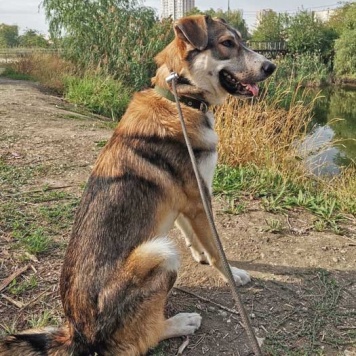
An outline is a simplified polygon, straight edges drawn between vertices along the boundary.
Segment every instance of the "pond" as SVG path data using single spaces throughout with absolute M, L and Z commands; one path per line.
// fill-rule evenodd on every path
M 341 166 L 347 166 L 352 162 L 356 162 L 356 87 L 330 87 L 322 90 L 320 94 L 322 97 L 317 100 L 314 110 L 314 115 L 311 132 L 304 144 L 308 151 L 313 152 L 307 157 L 306 163 L 315 175 L 338 174 Z

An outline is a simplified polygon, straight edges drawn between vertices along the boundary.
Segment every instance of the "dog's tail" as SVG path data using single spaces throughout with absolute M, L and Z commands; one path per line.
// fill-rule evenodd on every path
M 67 356 L 71 354 L 71 342 L 68 328 L 64 327 L 56 329 L 51 327 L 40 329 L 31 329 L 15 335 L 11 335 L 0 341 L 0 356 L 41 356 L 45 355 L 52 356 Z
M 146 305 L 138 305 L 133 291 L 129 294 L 123 290 L 116 291 L 109 288 L 112 292 L 102 291 L 105 298 L 101 301 L 103 310 L 102 314 L 105 319 L 100 322 L 103 339 L 94 341 L 90 346 L 86 344 L 85 339 L 70 327 L 35 329 L 29 330 L 15 335 L 11 335 L 0 341 L 0 356 L 66 356 L 70 355 L 83 356 L 95 355 L 99 350 L 115 348 L 114 343 L 110 339 L 117 325 L 117 316 L 121 315 L 130 320 L 134 320 L 139 309 L 144 308 L 148 311 L 153 310 L 158 306 L 150 306 L 149 299 L 141 303 Z M 159 290 L 162 295 L 159 299 L 164 301 L 167 293 L 173 285 L 179 265 L 179 258 L 174 244 L 168 237 L 158 237 L 143 243 L 134 249 L 125 262 L 125 267 L 127 283 L 134 279 L 139 286 L 137 293 L 151 295 Z M 143 354 L 149 348 L 158 343 L 162 327 L 159 324 L 159 316 L 149 315 L 136 326 L 134 354 Z M 120 339 L 118 347 L 123 354 L 133 347 L 132 342 L 123 335 Z

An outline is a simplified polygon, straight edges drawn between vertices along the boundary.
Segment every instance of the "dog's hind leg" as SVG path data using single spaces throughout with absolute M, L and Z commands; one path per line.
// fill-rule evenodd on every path
M 167 320 L 164 316 L 164 311 L 167 297 L 175 281 L 179 264 L 177 252 L 173 242 L 166 237 L 161 237 L 144 242 L 133 251 L 127 259 L 123 268 L 130 283 L 123 290 L 124 294 L 120 296 L 116 293 L 116 299 L 120 301 L 122 327 L 117 330 L 111 342 L 114 346 L 111 350 L 113 354 L 132 356 L 145 354 L 148 349 L 157 345 L 159 341 L 169 338 L 193 333 L 200 326 L 201 318 L 199 314 L 193 313 L 181 313 Z

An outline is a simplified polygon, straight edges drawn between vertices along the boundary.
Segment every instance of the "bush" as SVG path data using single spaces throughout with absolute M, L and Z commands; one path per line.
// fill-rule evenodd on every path
M 356 27 L 355 29 L 345 30 L 343 32 L 338 40 L 336 40 L 335 47 L 335 56 L 334 67 L 337 75 L 343 77 L 356 78 Z
M 293 54 L 280 59 L 277 64 L 277 71 L 274 80 L 282 84 L 284 82 L 288 87 L 292 81 L 295 85 L 300 84 L 304 85 L 311 84 L 319 85 L 327 81 L 330 72 L 328 65 L 324 64 L 321 58 L 318 54 Z
M 70 101 L 83 105 L 90 110 L 99 114 L 110 117 L 114 120 L 119 120 L 124 113 L 130 99 L 130 91 L 121 82 L 116 80 L 109 76 L 103 76 L 99 74 L 92 74 L 88 72 L 82 77 L 70 76 L 65 79 L 65 97 Z

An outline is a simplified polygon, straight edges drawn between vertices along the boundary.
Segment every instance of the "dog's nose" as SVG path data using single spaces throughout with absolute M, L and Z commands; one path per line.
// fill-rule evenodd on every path
M 275 71 L 276 67 L 277 66 L 273 63 L 269 61 L 264 61 L 262 65 L 262 69 L 266 75 L 270 75 Z

